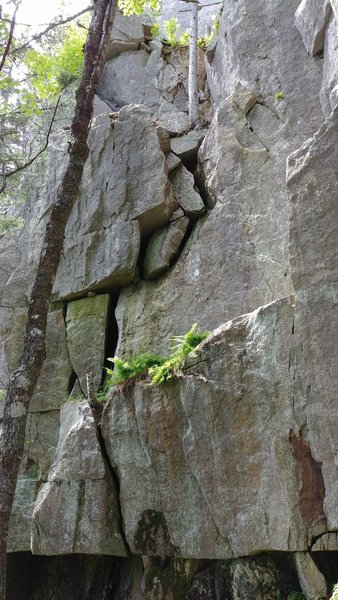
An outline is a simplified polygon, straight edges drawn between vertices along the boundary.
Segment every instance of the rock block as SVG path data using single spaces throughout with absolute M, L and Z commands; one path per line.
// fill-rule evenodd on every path
M 116 493 L 112 482 L 106 472 L 96 436 L 96 432 L 90 408 L 87 402 L 78 403 L 74 402 L 66 404 L 61 410 L 60 419 L 60 433 L 55 462 L 50 472 L 48 481 L 41 486 L 35 504 L 32 527 L 32 551 L 36 554 L 51 555 L 69 553 L 106 554 L 124 556 L 126 552 L 119 528 L 118 512 L 116 505 Z M 49 517 L 53 513 L 53 520 Z
M 256 94 L 254 93 L 239 82 L 235 86 L 233 92 L 231 96 L 231 100 L 246 114 L 251 110 L 256 103 L 257 99 Z
M 59 429 L 59 410 L 54 410 L 45 412 L 29 413 L 26 428 L 24 454 L 21 461 L 12 513 L 10 522 L 8 546 L 8 552 L 31 551 L 31 529 L 32 517 L 36 496 L 42 483 L 47 480 L 49 469 L 55 458 Z
M 324 42 L 324 36 L 325 32 L 331 12 L 331 5 L 330 0 L 302 0 L 295 14 L 295 24 L 301 35 L 305 46 L 308 52 L 314 56 L 323 50 Z
M 180 158 L 171 152 L 166 156 L 166 161 L 168 172 L 169 174 L 179 166 L 181 165 L 181 162 Z
M 176 137 L 171 140 L 171 149 L 173 153 L 180 157 L 183 162 L 187 160 L 196 159 L 198 150 L 205 136 L 206 132 L 205 130 L 193 130 L 182 136 Z
M 103 114 L 95 119 L 91 132 L 90 144 L 92 151 L 87 162 L 79 198 L 72 212 L 67 226 L 64 251 L 55 281 L 53 299 L 65 298 L 72 299 L 84 295 L 92 290 L 102 291 L 127 285 L 133 280 L 139 253 L 141 235 L 151 233 L 168 222 L 172 213 L 177 207 L 176 197 L 168 179 L 165 156 L 161 149 L 156 130 L 156 126 L 149 113 L 144 107 L 131 105 L 120 110 L 112 128 L 108 116 Z
M 182 208 L 186 216 L 191 217 L 195 217 L 200 215 L 205 212 L 205 206 L 203 201 L 199 194 L 195 189 L 195 184 L 193 175 L 182 165 L 170 173 L 170 179 L 177 196 L 179 206 Z
M 294 342 L 292 336 L 293 309 L 286 299 L 264 307 L 251 314 L 240 317 L 217 330 L 202 347 L 197 357 L 191 359 L 181 377 L 161 386 L 141 384 L 124 393 L 115 393 L 106 409 L 102 430 L 110 461 L 119 468 L 121 487 L 121 502 L 128 543 L 134 549 L 143 515 L 150 510 L 160 513 L 167 528 L 170 544 L 178 549 L 184 557 L 227 558 L 255 553 L 259 549 L 280 550 L 306 546 L 301 518 L 297 508 L 291 512 L 293 494 L 298 499 L 298 484 L 289 436 L 293 415 L 289 375 L 289 349 Z M 141 489 L 138 482 L 141 478 L 143 482 Z
M 109 303 L 110 299 L 108 294 L 104 294 L 73 301 L 68 304 L 66 317 L 67 335 L 67 339 L 71 363 L 74 370 L 78 378 L 82 390 L 86 395 L 86 375 L 92 373 L 94 386 L 97 390 L 101 382 L 104 363 L 106 329 Z
M 304 595 L 310 600 L 326 599 L 328 591 L 326 581 L 324 576 L 318 568 L 308 552 L 296 552 L 294 555 L 298 575 Z
M 117 11 L 114 20 L 110 43 L 109 43 L 107 51 L 106 60 L 108 60 L 122 52 L 133 50 L 137 50 L 142 42 L 145 40 L 144 35 L 141 16 L 137 15 L 130 15 L 126 16 Z
M 167 227 L 157 230 L 150 239 L 147 249 L 143 267 L 145 279 L 156 279 L 168 269 L 180 246 L 186 232 L 189 222 L 188 217 L 183 217 L 173 222 Z
M 335 167 L 338 156 L 336 133 L 338 122 L 338 107 L 328 119 L 325 125 L 297 151 L 288 158 L 287 184 L 291 203 L 289 247 L 292 283 L 296 291 L 309 286 L 316 286 L 323 283 L 334 284 L 338 278 L 338 207 L 335 199 L 338 182 L 338 176 Z
M 68 394 L 68 384 L 72 369 L 66 338 L 66 328 L 62 308 L 58 308 L 49 313 L 47 322 L 46 345 L 47 350 L 45 359 L 30 405 L 30 411 L 37 411 L 48 410 L 58 408 L 66 401 Z

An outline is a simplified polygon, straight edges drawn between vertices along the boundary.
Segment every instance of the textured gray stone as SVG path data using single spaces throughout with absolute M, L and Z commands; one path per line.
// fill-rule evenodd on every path
M 182 90 L 187 98 L 188 86 L 188 49 L 180 47 L 171 49 L 163 57 L 161 44 L 153 44 L 150 53 L 142 49 L 134 52 L 127 52 L 112 59 L 107 62 L 97 91 L 99 97 L 110 105 L 112 109 L 117 109 L 124 105 L 133 103 L 142 104 L 147 107 L 154 119 L 173 134 L 180 134 L 189 130 L 190 126 L 186 105 L 182 100 Z M 198 84 L 200 90 L 204 91 L 206 76 L 204 64 L 204 53 L 199 49 Z
M 118 468 L 121 475 L 121 500 L 128 541 L 133 548 L 141 534 L 142 515 L 149 511 L 161 512 L 167 527 L 170 543 L 179 548 L 185 557 L 198 556 L 217 558 L 254 554 L 263 550 L 306 551 L 314 537 L 337 527 L 335 459 L 335 434 L 337 423 L 334 386 L 335 368 L 331 358 L 326 370 L 317 363 L 320 355 L 324 364 L 332 351 L 331 344 L 327 348 L 321 343 L 332 337 L 337 342 L 337 327 L 326 294 L 319 290 L 317 303 L 292 298 L 280 300 L 234 320 L 216 330 L 189 362 L 180 378 L 158 387 L 141 383 L 131 390 L 113 395 L 106 411 L 103 432 L 110 459 Z M 141 478 L 144 483 L 142 489 L 134 487 Z M 323 330 L 322 339 L 318 339 L 320 326 Z M 147 539 L 142 550 L 147 551 Z
M 114 20 L 110 43 L 107 50 L 107 54 L 106 58 L 107 60 L 123 52 L 130 50 L 137 50 L 142 42 L 145 40 L 142 24 L 142 18 L 138 15 L 134 15 L 124 16 L 117 10 Z
M 294 556 L 298 574 L 302 589 L 303 592 L 307 599 L 312 600 L 324 599 L 327 598 L 328 591 L 326 581 L 324 576 L 318 568 L 309 553 L 296 552 Z
M 117 218 L 106 231 L 97 230 L 80 236 L 80 227 L 76 238 L 66 238 L 64 253 L 61 259 L 53 291 L 53 300 L 61 298 L 70 299 L 80 294 L 84 294 L 91 290 L 101 290 L 111 286 L 125 286 L 133 280 L 140 244 L 140 234 L 137 222 L 127 222 L 123 219 Z
M 334 285 L 338 278 L 338 248 L 337 244 L 338 230 L 338 208 L 335 199 L 338 182 L 338 176 L 335 167 L 338 156 L 336 137 L 338 121 L 338 107 L 328 119 L 325 125 L 297 151 L 289 157 L 287 177 L 291 203 L 290 226 L 290 238 L 289 247 L 293 286 L 296 291 L 309 286 L 317 286 L 324 283 Z
M 156 118 L 159 123 L 168 130 L 170 134 L 181 134 L 189 131 L 190 127 L 190 123 L 189 119 L 188 114 L 182 111 L 176 109 L 174 105 L 168 102 L 166 103 L 162 103 L 158 110 L 156 114 Z
M 180 158 L 171 152 L 166 156 L 166 162 L 168 170 L 168 173 L 170 173 L 179 166 L 181 165 L 181 161 Z
M 205 136 L 206 132 L 205 130 L 194 130 L 184 135 L 171 139 L 171 149 L 173 153 L 180 157 L 183 162 L 192 158 L 196 158 L 198 150 Z
M 32 517 L 36 496 L 40 486 L 47 479 L 49 469 L 55 458 L 59 429 L 59 410 L 29 413 L 26 428 L 26 437 L 23 457 L 21 461 L 10 525 L 8 547 L 8 552 L 31 551 L 31 527 Z
M 302 0 L 295 14 L 295 24 L 301 35 L 305 46 L 307 50 L 310 54 L 315 55 L 323 50 L 324 42 L 324 35 L 331 11 L 331 7 L 330 0 Z
M 310 59 L 294 23 L 296 9 L 300 4 L 299 0 L 294 0 L 284 3 L 274 0 L 269 4 L 264 0 L 256 0 L 250 5 L 244 0 L 240 0 L 235 3 L 230 0 L 225 0 L 220 21 L 219 38 L 214 59 L 208 69 L 208 81 L 213 99 L 217 104 L 233 93 L 239 83 L 249 90 L 262 102 L 279 114 L 281 110 L 281 103 L 273 99 L 278 90 L 284 93 L 287 104 L 285 112 L 281 116 L 283 122 L 288 123 L 291 130 L 288 136 L 288 146 L 295 137 L 295 149 L 319 128 L 322 118 L 318 101 L 318 92 L 321 84 L 322 72 L 321 62 Z
M 324 66 L 323 64 L 323 80 L 320 95 L 321 107 L 326 117 L 328 117 L 333 109 L 338 105 L 337 91 L 338 79 L 338 60 L 336 50 L 336 41 L 338 33 L 338 4 L 337 7 L 337 14 L 333 11 L 326 30 L 325 37 Z
M 249 89 L 248 89 L 239 82 L 235 86 L 233 92 L 231 96 L 232 101 L 235 102 L 238 107 L 246 114 L 252 109 L 256 102 L 257 98 L 255 94 Z
M 178 203 L 188 217 L 195 217 L 205 213 L 205 205 L 200 195 L 195 189 L 195 184 L 193 175 L 182 165 L 181 165 L 170 174 L 170 180 L 177 195 Z
M 162 511 L 171 543 L 186 557 L 227 558 L 255 553 L 257 549 L 284 550 L 307 549 L 307 538 L 298 506 L 298 473 L 289 437 L 290 430 L 304 421 L 304 406 L 301 401 L 295 415 L 293 401 L 293 373 L 288 366 L 290 353 L 303 361 L 298 339 L 292 336 L 294 309 L 287 300 L 281 300 L 228 323 L 216 331 L 193 360 L 181 378 L 160 387 L 141 384 L 125 394 L 116 393 L 107 407 L 103 425 L 103 433 L 110 460 L 118 466 L 121 478 L 121 502 L 128 542 L 133 547 L 140 534 L 137 527 L 146 510 Z M 143 482 L 141 490 L 137 483 L 141 478 Z M 304 366 L 301 361 L 298 367 L 301 372 Z
M 201 327 L 213 329 L 238 314 L 247 312 L 265 303 L 292 292 L 288 264 L 288 206 L 285 188 L 285 162 L 279 162 L 278 170 L 271 158 L 271 154 L 259 139 L 259 134 L 266 143 L 269 130 L 250 131 L 245 114 L 233 110 L 230 102 L 224 101 L 220 106 L 199 152 L 204 181 L 215 208 L 203 219 L 199 221 L 181 255 L 179 260 L 170 273 L 170 278 L 164 278 L 156 284 L 156 299 L 152 284 L 143 282 L 121 292 L 117 308 L 120 337 L 118 353 L 129 354 L 136 350 L 133 340 L 143 340 L 148 349 L 152 348 L 154 339 L 158 339 L 160 349 L 166 351 L 169 336 L 183 333 L 190 329 L 192 323 L 197 321 Z M 283 131 L 283 125 L 269 109 L 265 108 L 277 130 L 270 131 L 270 138 L 274 143 L 273 148 L 277 156 L 280 152 L 277 132 Z M 178 168 L 169 175 L 176 186 L 176 175 L 183 167 Z M 193 179 L 191 173 L 183 171 L 189 180 L 189 189 L 192 190 Z M 276 185 L 277 176 L 280 184 Z
M 116 353 L 124 357 L 138 349 L 167 352 L 169 336 L 186 332 L 196 320 L 202 328 L 218 329 L 187 363 L 181 375 L 159 388 L 143 382 L 111 397 L 103 418 L 103 433 L 113 468 L 119 479 L 121 508 L 127 540 L 133 553 L 158 557 L 148 561 L 142 584 L 150 586 L 149 599 L 171 594 L 162 582 L 176 577 L 176 568 L 191 573 L 201 566 L 196 559 L 241 557 L 266 551 L 299 552 L 337 550 L 338 511 L 337 504 L 337 347 L 336 170 L 337 92 L 335 0 L 325 35 L 324 72 L 321 99 L 327 123 L 319 129 L 323 120 L 319 99 L 323 61 L 308 55 L 294 23 L 294 14 L 300 2 L 225 0 L 217 50 L 207 72 L 215 105 L 213 121 L 199 152 L 199 184 L 212 211 L 199 219 L 175 265 L 156 282 L 136 281 L 141 233 L 146 240 L 159 229 L 174 229 L 182 216 L 167 176 L 168 169 L 152 118 L 172 132 L 182 132 L 188 117 L 184 110 L 187 64 L 185 50 L 162 55 L 160 44 L 152 44 L 151 54 L 143 50 L 118 56 L 109 62 L 105 86 L 110 105 L 139 100 L 150 107 L 150 116 L 142 107 L 125 107 L 109 121 L 106 104 L 97 103 L 101 116 L 95 120 L 91 136 L 91 157 L 86 166 L 82 188 L 67 230 L 63 284 L 57 283 L 54 298 L 70 298 L 127 285 L 119 294 L 117 313 L 120 341 Z M 58 430 L 54 410 L 30 414 L 30 437 L 40 418 L 44 439 L 40 453 L 37 439 L 23 461 L 12 526 L 12 550 L 30 550 L 31 512 L 34 504 L 33 551 L 46 554 L 76 552 L 123 554 L 115 492 L 106 476 L 88 406 L 71 403 L 62 410 L 58 455 L 51 470 Z M 59 159 L 67 145 L 68 132 L 52 136 L 48 185 L 41 181 L 33 195 L 26 227 L 23 266 L 8 278 L 0 314 L 0 385 L 8 380 L 9 364 L 15 366 L 20 346 L 30 284 L 49 207 L 65 164 Z M 231 592 L 236 599 L 267 598 L 276 583 L 275 572 L 244 560 L 231 562 Z M 208 578 L 198 571 L 189 598 L 225 596 L 217 566 Z M 207 94 L 202 72 L 199 85 L 202 99 Z M 301 564 L 305 583 L 310 581 L 307 565 Z M 292 153 L 287 170 L 290 204 L 286 188 L 286 158 Z M 171 556 L 165 567 L 156 564 L 162 556 Z M 187 558 L 178 567 L 178 553 Z
M 134 277 L 140 246 L 140 233 L 150 233 L 167 222 L 178 204 L 167 176 L 165 158 L 159 144 L 155 125 L 145 108 L 133 105 L 122 108 L 112 129 L 107 114 L 97 117 L 92 127 L 90 142 L 92 151 L 85 167 L 85 172 L 79 198 L 71 214 L 66 231 L 65 245 L 54 287 L 54 299 L 75 297 L 91 290 L 104 290 L 108 287 L 128 285 Z
M 94 388 L 98 389 L 101 383 L 104 363 L 105 349 L 105 341 L 109 304 L 110 300 L 108 294 L 104 294 L 78 300 L 68 303 L 66 316 L 67 332 L 67 339 L 71 362 L 77 377 L 83 393 L 87 395 L 86 380 L 86 375 L 92 372 Z
M 27 317 L 27 308 L 15 308 L 0 307 L 0 390 L 7 388 L 10 373 L 17 368 L 22 349 L 23 339 Z
M 16 267 L 20 260 L 20 252 L 18 247 L 18 243 L 15 237 L 5 235 L 0 237 L 0 306 L 2 305 L 2 301 L 4 289 L 7 282 L 10 276 Z
M 36 411 L 49 410 L 59 408 L 66 401 L 68 394 L 68 385 L 70 376 L 72 372 L 72 367 L 69 355 L 66 337 L 66 330 L 62 308 L 58 308 L 49 313 L 47 322 L 46 345 L 47 351 L 45 360 L 30 405 L 30 411 Z
M 96 436 L 96 432 L 90 408 L 87 401 L 79 403 L 71 402 L 62 407 L 60 417 L 60 433 L 55 462 L 49 474 L 49 480 L 40 487 L 33 514 L 32 533 L 32 553 L 50 555 L 72 553 L 104 554 L 125 555 L 125 548 L 119 529 L 116 505 L 116 491 L 106 472 Z
M 189 120 L 188 115 L 179 110 L 169 102 L 173 99 L 179 80 L 179 74 L 163 60 L 158 49 L 149 54 L 144 50 L 139 50 L 135 52 L 125 52 L 107 62 L 104 69 L 97 92 L 100 98 L 106 102 L 114 109 L 119 108 L 127 104 L 141 104 L 147 107 L 151 114 L 157 121 L 161 125 L 173 133 L 181 133 L 189 128 Z M 110 84 L 114 80 L 114 87 Z
M 97 92 L 100 98 L 105 101 L 113 108 L 119 108 L 124 105 L 133 103 L 146 105 L 152 112 L 156 112 L 160 104 L 160 95 L 147 75 L 146 66 L 150 58 L 148 53 L 143 50 L 126 52 L 108 61 L 105 66 L 104 71 Z
M 167 130 L 160 126 L 156 126 L 156 130 L 159 141 L 161 149 L 165 154 L 169 153 L 171 148 L 170 145 L 170 141 L 169 134 Z
M 317 461 L 323 463 L 322 471 L 325 484 L 324 509 L 327 521 L 326 533 L 337 529 L 338 512 L 335 500 L 338 490 L 336 479 L 336 451 L 337 443 L 335 430 L 337 426 L 337 410 L 336 405 L 338 374 L 336 355 L 338 327 L 337 252 L 336 242 L 338 221 L 336 199 L 337 174 L 335 170 L 337 148 L 335 132 L 337 128 L 338 109 L 335 109 L 327 121 L 313 137 L 288 159 L 288 188 L 291 202 L 289 251 L 292 282 L 303 308 L 302 327 L 308 332 L 303 351 L 308 364 L 308 371 L 311 375 L 311 384 L 307 391 L 307 401 L 310 408 L 308 422 L 310 443 Z M 325 444 L 321 443 L 318 437 L 325 426 Z
M 168 227 L 157 230 L 150 239 L 147 249 L 143 267 L 145 279 L 156 279 L 168 269 L 180 246 L 186 232 L 189 222 L 188 217 L 183 217 L 173 221 Z
M 230 573 L 229 580 L 234 600 L 249 600 L 254 597 L 257 600 L 276 600 L 277 595 L 280 591 L 280 583 L 278 570 L 272 560 L 264 560 L 264 557 L 260 558 L 248 558 L 247 559 L 230 561 L 229 569 Z

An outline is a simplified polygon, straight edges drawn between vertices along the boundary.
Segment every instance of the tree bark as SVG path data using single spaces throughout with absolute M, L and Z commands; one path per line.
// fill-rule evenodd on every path
M 102 71 L 107 44 L 109 40 L 116 9 L 116 0 L 97 0 L 95 6 L 84 51 L 85 56 L 84 69 L 76 95 L 76 106 L 71 128 L 71 141 L 69 147 L 69 161 L 61 184 L 58 189 L 46 230 L 28 311 L 28 317 L 23 350 L 18 370 L 11 376 L 5 403 L 2 434 L 0 445 L 0 600 L 6 600 L 7 543 L 9 524 L 20 462 L 23 455 L 28 408 L 45 356 L 45 341 L 48 307 L 51 293 L 63 246 L 65 228 L 78 192 L 84 165 L 89 153 L 87 141 L 93 108 L 93 100 L 99 77 Z
M 199 109 L 198 86 L 197 82 L 198 62 L 198 47 L 197 43 L 198 39 L 198 0 L 189 0 L 191 5 L 190 28 L 190 37 L 189 60 L 189 74 L 188 85 L 189 107 L 189 112 L 190 126 L 193 127 L 199 125 Z

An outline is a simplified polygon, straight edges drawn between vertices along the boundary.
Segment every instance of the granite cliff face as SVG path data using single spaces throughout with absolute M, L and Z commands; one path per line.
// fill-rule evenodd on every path
M 140 20 L 118 16 L 108 59 L 98 91 L 90 139 L 90 151 L 78 199 L 67 226 L 64 252 L 53 291 L 47 331 L 47 358 L 30 407 L 26 441 L 10 529 L 10 572 L 23 574 L 11 580 L 10 599 L 98 599 L 277 600 L 301 589 L 308 599 L 328 598 L 333 582 L 338 581 L 337 364 L 338 321 L 337 302 L 338 76 L 336 43 L 338 11 L 337 0 L 236 0 L 224 0 L 218 40 L 206 54 L 200 53 L 199 84 L 203 128 L 187 131 L 187 50 L 163 48 L 157 40 L 146 43 Z M 25 228 L 19 238 L 0 238 L 0 389 L 5 389 L 20 352 L 29 296 L 44 225 L 64 166 L 69 106 L 60 115 L 65 127 L 54 132 L 44 176 L 36 172 L 27 175 L 30 187 Z M 98 432 L 86 398 L 86 374 L 92 372 L 96 391 L 102 385 L 107 358 L 116 354 L 124 358 L 138 351 L 167 352 L 170 336 L 187 332 L 193 322 L 212 332 L 176 378 L 158 387 L 141 380 L 124 390 L 113 390 L 104 407 Z

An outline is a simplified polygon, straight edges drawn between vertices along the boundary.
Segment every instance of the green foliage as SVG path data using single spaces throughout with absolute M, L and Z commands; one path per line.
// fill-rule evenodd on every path
M 212 30 L 215 35 L 218 35 L 219 31 L 220 23 L 220 13 L 218 13 L 214 19 L 213 26 Z
M 187 30 L 179 36 L 179 45 L 184 46 L 188 46 L 190 43 L 190 34 L 189 30 Z
M 107 360 L 109 360 L 114 363 L 114 369 L 106 369 L 109 376 L 107 384 L 110 387 L 117 385 L 126 381 L 149 370 L 152 366 L 162 364 L 165 360 L 164 356 L 148 353 L 142 353 L 132 357 L 125 361 L 116 357 Z
M 293 591 L 295 592 L 292 592 L 288 595 L 287 600 L 306 600 L 306 596 L 301 592 L 297 591 Z
M 173 375 L 177 375 L 182 368 L 186 359 L 190 355 L 194 355 L 196 347 L 209 335 L 208 331 L 201 332 L 198 328 L 196 323 L 191 328 L 185 335 L 173 337 L 170 342 L 170 355 L 167 357 L 150 353 L 141 353 L 134 356 L 125 361 L 116 357 L 109 359 L 114 365 L 114 369 L 106 369 L 109 377 L 103 392 L 98 395 L 98 401 L 105 401 L 107 392 L 110 387 L 121 384 L 139 375 L 144 373 L 149 375 L 153 383 L 160 384 L 172 378 Z
M 142 14 L 147 8 L 147 12 L 151 14 L 157 14 L 159 9 L 159 0 L 119 0 L 118 4 L 119 8 L 123 13 L 125 15 L 138 14 Z
M 333 589 L 332 596 L 331 595 L 330 600 L 338 600 L 338 583 L 336 584 L 335 584 Z
M 5 399 L 6 395 L 6 390 L 2 389 L 0 389 L 0 401 L 3 401 Z
M 151 37 L 155 39 L 160 37 L 160 26 L 158 22 L 155 22 L 151 29 Z
M 197 45 L 203 50 L 205 50 L 210 42 L 212 37 L 212 35 L 210 34 L 206 34 L 204 38 L 198 38 Z
M 160 39 L 168 44 L 174 49 L 177 45 L 187 47 L 190 43 L 190 32 L 188 29 L 181 33 L 179 33 L 179 29 L 178 18 L 173 17 L 169 20 L 164 22 L 163 26 L 164 32 L 164 36 Z M 198 46 L 204 50 L 208 45 L 212 37 L 213 33 L 208 34 L 203 38 L 198 38 Z M 159 23 L 155 23 L 151 30 L 151 38 L 161 38 L 161 29 Z
M 164 28 L 165 38 L 170 45 L 171 47 L 175 47 L 178 43 L 178 20 L 176 17 L 172 17 L 170 20 L 165 22 L 164 24 Z
M 56 95 L 74 80 L 81 76 L 83 65 L 83 46 L 85 42 L 86 34 L 85 29 L 72 25 L 67 27 L 61 40 L 54 48 L 47 51 L 43 51 L 32 48 L 28 50 L 24 59 L 24 64 L 31 76 L 30 88 L 22 91 L 23 104 L 29 110 L 36 112 L 35 104 L 37 100 L 44 100 Z
M 173 375 L 177 375 L 182 368 L 187 357 L 195 354 L 195 348 L 209 335 L 209 331 L 201 332 L 197 327 L 195 323 L 185 335 L 172 338 L 170 345 L 171 354 L 169 356 L 161 365 L 156 365 L 150 368 L 148 372 L 153 383 L 159 384 L 172 378 Z
M 285 96 L 284 92 L 283 91 L 279 91 L 274 94 L 274 97 L 276 101 L 282 100 Z

